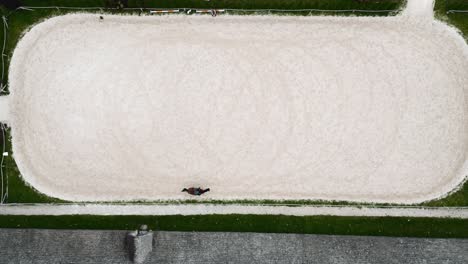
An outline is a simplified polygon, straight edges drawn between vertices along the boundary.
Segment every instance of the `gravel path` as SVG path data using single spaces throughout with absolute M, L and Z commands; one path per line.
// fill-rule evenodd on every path
M 240 205 L 198 205 L 194 204 L 184 205 L 107 205 L 100 204 L 72 205 L 53 205 L 49 204 L 45 205 L 38 204 L 36 205 L 0 205 L 0 215 L 75 215 L 79 214 L 104 215 L 198 215 L 221 214 L 246 214 L 269 215 L 288 215 L 299 216 L 322 215 L 351 216 L 369 216 L 420 217 L 449 218 L 457 218 L 468 219 L 468 208 L 409 208 L 389 207 L 379 208 L 365 207 L 343 206 L 300 206 L 296 207 L 280 206 Z
M 420 19 L 433 20 L 434 16 L 434 12 L 433 12 L 435 0 L 407 0 L 407 5 L 403 13 L 404 16 L 413 17 L 411 18 Z
M 0 96 L 0 122 L 3 123 L 8 123 L 9 115 L 8 110 L 9 112 L 9 106 L 8 101 L 9 103 L 9 97 L 7 96 Z

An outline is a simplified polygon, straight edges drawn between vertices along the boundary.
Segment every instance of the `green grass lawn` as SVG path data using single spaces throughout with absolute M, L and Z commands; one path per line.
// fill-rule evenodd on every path
M 468 1 L 466 0 L 435 0 L 438 2 L 436 8 L 436 9 L 442 7 L 447 10 L 463 10 L 468 11 Z M 444 6 L 444 7 L 442 6 L 443 4 Z
M 195 216 L 97 216 L 84 215 L 80 216 L 0 216 L 0 228 L 40 228 L 63 229 L 113 229 L 128 230 L 137 229 L 140 224 L 147 224 L 152 230 L 179 231 L 218 231 L 280 233 L 333 234 L 338 235 L 360 235 L 385 236 L 464 238 L 468 238 L 467 220 L 453 219 L 411 218 L 383 217 L 344 217 L 322 216 L 310 216 L 304 217 L 273 215 L 264 216 L 260 215 L 217 215 Z
M 216 8 L 239 9 L 317 9 L 336 10 L 351 9 L 374 10 L 394 10 L 399 8 L 402 0 L 369 0 L 365 1 L 349 0 L 254 0 L 219 0 L 213 1 L 191 0 L 128 0 L 128 8 Z M 22 3 L 27 6 L 57 6 L 80 7 L 114 7 L 116 1 L 108 0 L 23 0 Z

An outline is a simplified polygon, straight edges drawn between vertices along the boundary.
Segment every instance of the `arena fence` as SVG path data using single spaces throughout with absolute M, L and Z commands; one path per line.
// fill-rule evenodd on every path
M 445 2 L 446 6 L 445 7 L 447 14 L 454 13 L 468 13 L 468 0 L 446 0 Z

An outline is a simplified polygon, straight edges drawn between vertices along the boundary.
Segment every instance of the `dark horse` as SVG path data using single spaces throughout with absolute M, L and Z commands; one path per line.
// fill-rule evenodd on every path
M 197 196 L 201 195 L 206 192 L 210 191 L 210 188 L 204 189 L 203 189 L 199 187 L 198 188 L 190 187 L 189 189 L 185 188 L 181 191 L 183 192 L 187 192 L 192 195 L 199 195 Z

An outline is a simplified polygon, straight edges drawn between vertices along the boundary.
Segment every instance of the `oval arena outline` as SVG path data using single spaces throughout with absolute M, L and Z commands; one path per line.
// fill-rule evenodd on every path
M 400 203 L 414 203 L 443 196 L 462 182 L 467 172 L 467 117 L 468 57 L 463 39 L 454 30 L 439 22 L 419 23 L 398 16 L 386 18 L 229 16 L 215 18 L 178 16 L 151 17 L 107 16 L 101 21 L 93 14 L 76 14 L 51 18 L 33 27 L 19 42 L 10 64 L 10 110 L 14 156 L 25 180 L 41 192 L 51 196 L 73 201 L 168 200 L 187 198 L 180 192 L 183 187 L 199 185 L 212 188 L 207 199 L 313 199 Z

